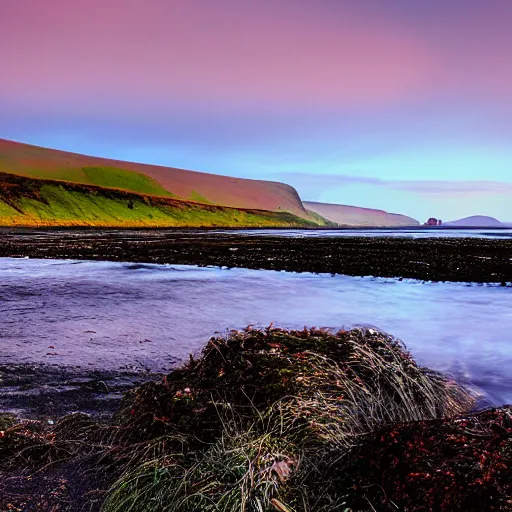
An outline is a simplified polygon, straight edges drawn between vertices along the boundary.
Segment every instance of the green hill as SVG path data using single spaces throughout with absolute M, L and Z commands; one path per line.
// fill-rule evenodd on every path
M 228 207 L 263 210 L 278 212 L 288 212 L 296 216 L 310 219 L 296 190 L 288 185 L 276 182 L 238 178 L 188 170 L 107 159 L 51 149 L 0 139 L 0 171 L 36 179 L 48 179 L 127 190 L 141 194 L 155 195 Z
M 127 227 L 314 227 L 318 224 L 286 212 L 275 212 L 225 207 L 179 200 L 169 197 L 135 193 L 124 190 L 95 185 L 86 185 L 54 180 L 36 179 L 0 172 L 0 226 L 21 226 L 34 227 L 63 226 Z M 149 192 L 155 193 L 159 186 L 144 176 L 130 176 L 132 183 Z M 89 175 L 102 185 L 111 184 L 111 176 L 104 179 L 95 170 Z

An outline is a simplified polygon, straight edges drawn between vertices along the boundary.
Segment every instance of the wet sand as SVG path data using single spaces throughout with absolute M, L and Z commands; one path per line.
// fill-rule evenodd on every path
M 152 231 L 58 230 L 28 230 L 0 229 L 0 257 L 19 257 L 98 260 L 181 264 L 322 273 L 383 277 L 410 278 L 426 281 L 441 281 L 512 284 L 512 239 L 453 238 L 429 238 L 417 239 L 394 237 L 331 237 L 293 238 L 284 236 L 252 235 L 185 230 L 181 231 L 157 230 Z
M 149 380 L 159 380 L 163 375 L 140 371 L 130 371 L 84 370 L 54 365 L 32 364 L 0 364 L 0 413 L 11 413 L 26 419 L 45 419 L 51 422 L 61 417 L 74 412 L 84 412 L 99 418 L 108 418 L 117 408 L 124 392 Z

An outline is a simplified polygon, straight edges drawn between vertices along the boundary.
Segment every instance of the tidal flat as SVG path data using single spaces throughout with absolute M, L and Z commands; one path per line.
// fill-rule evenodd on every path
M 463 232 L 458 236 L 453 236 L 454 231 L 446 231 L 449 236 L 442 236 L 439 231 L 416 231 L 433 235 L 429 238 L 419 238 L 408 236 L 361 236 L 347 236 L 347 231 L 339 230 L 344 236 L 321 236 L 322 230 L 311 230 L 316 236 L 293 236 L 289 236 L 285 230 L 276 230 L 275 234 L 260 235 L 252 231 L 178 230 L 58 230 L 0 229 L 0 257 L 19 257 L 121 261 L 144 263 L 163 263 L 240 268 L 339 274 L 361 276 L 409 278 L 427 281 L 441 281 L 512 284 L 512 238 L 505 236 L 510 230 L 503 231 L 505 237 L 465 237 Z

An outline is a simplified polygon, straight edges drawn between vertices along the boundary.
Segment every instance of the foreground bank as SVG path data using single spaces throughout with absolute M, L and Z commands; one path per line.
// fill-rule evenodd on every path
M 418 366 L 399 342 L 375 330 L 358 329 L 334 333 L 324 330 L 287 331 L 272 328 L 231 333 L 227 338 L 211 338 L 200 357 L 156 382 L 150 382 L 129 392 L 115 415 L 107 422 L 80 413 L 63 418 L 54 425 L 38 422 L 19 423 L 4 416 L 0 441 L 0 504 L 7 510 L 59 510 L 148 511 L 247 510 L 281 511 L 382 510 L 510 510 L 512 439 L 512 418 L 509 407 L 471 414 L 474 401 L 468 392 L 436 373 Z

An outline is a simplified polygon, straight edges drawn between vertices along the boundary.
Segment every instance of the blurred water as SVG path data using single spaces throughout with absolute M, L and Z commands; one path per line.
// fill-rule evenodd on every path
M 413 238 L 473 238 L 496 239 L 508 239 L 512 237 L 512 229 L 497 228 L 499 229 L 485 228 L 459 229 L 450 228 L 402 228 L 344 229 L 288 229 L 284 230 L 276 229 L 266 229 L 223 230 L 208 231 L 211 233 L 234 233 L 252 236 L 286 236 L 295 238 L 326 237 L 389 237 L 394 238 L 398 237 Z
M 480 387 L 494 403 L 512 403 L 512 289 L 491 285 L 473 285 L 457 283 L 422 283 L 411 280 L 403 280 L 232 269 L 205 268 L 171 265 L 147 265 L 107 262 L 15 259 L 3 258 L 0 262 L 0 362 L 41 362 L 90 368 L 147 367 L 157 371 L 168 369 L 175 357 L 187 358 L 189 353 L 197 353 L 212 335 L 248 325 L 265 326 L 272 322 L 279 326 L 301 328 L 305 325 L 337 328 L 358 325 L 371 325 L 382 329 L 404 341 L 418 362 Z

